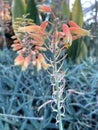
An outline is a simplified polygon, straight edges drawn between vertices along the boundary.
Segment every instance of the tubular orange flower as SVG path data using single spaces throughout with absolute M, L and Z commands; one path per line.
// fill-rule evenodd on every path
M 19 43 L 21 41 L 18 39 L 13 41 L 15 42 L 13 43 Z
M 39 11 L 42 12 L 51 12 L 51 8 L 48 6 L 44 5 L 40 5 L 38 8 Z
M 73 21 L 69 21 L 68 23 L 70 26 L 70 31 L 73 35 L 74 34 L 76 35 L 72 37 L 72 40 L 74 40 L 78 39 L 82 36 L 90 36 L 90 31 L 89 31 L 85 29 L 83 29 Z
M 42 31 L 44 31 L 46 28 L 48 24 L 48 21 L 43 21 L 45 22 L 42 22 L 40 26 Z
M 65 33 L 66 38 L 65 36 L 66 41 L 65 42 L 70 44 L 71 46 L 72 42 L 72 37 L 69 27 L 65 24 L 62 25 L 63 33 Z
M 30 56 L 28 56 L 24 58 L 24 61 L 22 65 L 22 71 L 25 71 L 27 68 L 30 62 Z
M 16 35 L 14 35 L 10 38 L 14 39 L 17 39 Z
M 42 65 L 43 69 L 45 69 L 45 70 L 49 68 L 51 65 L 46 63 L 47 62 L 43 62 Z
M 44 70 L 45 68 L 45 70 L 48 69 L 51 65 L 46 63 L 44 58 L 42 54 L 39 53 L 38 56 L 38 58 Z
M 23 34 L 21 33 L 16 33 L 16 37 L 17 38 L 13 37 L 14 41 L 15 39 L 20 41 L 18 42 L 22 41 L 20 39 L 22 38 Z M 18 30 L 17 29 L 17 31 L 18 31 Z
M 36 61 L 35 58 L 32 62 L 32 65 L 35 66 L 36 65 Z
M 37 25 L 32 25 L 30 26 L 21 27 L 20 26 L 19 31 L 26 32 L 37 32 L 41 30 L 41 27 Z
M 18 43 L 16 44 L 14 44 L 10 47 L 13 47 L 13 51 L 15 51 L 21 49 L 21 45 Z
M 25 47 L 20 50 L 16 52 L 20 55 L 22 55 L 25 51 L 26 53 L 26 48 Z
M 40 71 L 41 69 L 41 64 L 39 60 L 39 59 L 34 60 L 36 61 L 36 66 L 37 64 L 36 68 L 37 66 L 37 71 Z
M 22 49 L 23 46 L 24 48 L 24 44 L 16 43 L 18 44 L 13 44 L 12 47 L 13 47 L 13 51 L 16 51 Z
M 80 28 L 72 27 L 70 27 L 70 31 L 71 33 L 76 34 L 82 36 L 90 36 L 90 31 Z
M 15 65 L 23 65 L 24 61 L 24 57 L 22 55 L 18 55 L 15 60 Z
M 64 32 L 66 36 L 70 36 L 71 34 L 69 28 L 66 24 L 63 24 L 62 26 L 63 32 Z
M 38 55 L 38 58 L 41 63 L 44 62 L 45 62 L 45 60 L 42 54 L 40 52 Z
M 40 35 L 36 33 L 32 33 L 31 35 L 30 33 L 30 37 L 34 39 L 35 41 L 39 43 L 43 43 L 44 42 L 44 38 Z
M 42 40 L 41 42 L 38 42 L 37 41 L 36 46 L 42 46 L 43 44 Z

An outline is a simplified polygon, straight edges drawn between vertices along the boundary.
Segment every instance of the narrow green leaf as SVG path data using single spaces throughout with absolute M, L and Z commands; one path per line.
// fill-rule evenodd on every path
M 13 0 L 12 5 L 12 19 L 14 23 L 16 20 L 16 18 L 22 18 L 23 14 L 27 13 L 26 12 L 26 5 L 25 0 Z
M 40 21 L 38 11 L 34 0 L 28 0 L 27 3 L 27 8 L 26 13 L 29 13 L 28 18 L 32 19 L 32 21 L 33 19 L 35 23 L 39 25 L 40 23 Z
M 62 16 L 63 18 L 67 18 L 69 21 L 70 17 L 70 13 L 69 4 L 68 4 L 63 0 L 62 5 Z
M 80 0 L 75 0 L 72 11 L 72 20 L 76 22 L 78 25 L 82 27 L 83 25 L 83 15 L 82 6 Z
M 80 62 L 87 59 L 87 54 L 88 50 L 87 52 L 87 47 L 85 43 L 84 42 L 83 40 L 81 43 L 79 43 L 77 51 L 76 62 L 78 63 L 82 63 Z

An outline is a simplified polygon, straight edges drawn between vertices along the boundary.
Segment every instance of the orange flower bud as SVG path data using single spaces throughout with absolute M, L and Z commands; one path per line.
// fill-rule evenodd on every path
M 70 21 L 67 23 L 71 26 L 69 27 L 75 27 L 80 28 L 80 26 L 78 26 L 74 21 Z
M 13 51 L 15 51 L 20 49 L 25 45 L 21 44 L 17 43 L 18 44 L 13 44 L 12 47 L 13 47 Z
M 39 11 L 42 12 L 51 12 L 51 8 L 48 6 L 44 5 L 40 5 L 38 8 Z
M 42 51 L 46 51 L 46 48 L 44 47 L 39 46 L 35 46 L 35 49 Z
M 71 34 L 69 28 L 66 24 L 63 24 L 62 26 L 63 32 L 64 32 L 66 36 L 70 36 Z

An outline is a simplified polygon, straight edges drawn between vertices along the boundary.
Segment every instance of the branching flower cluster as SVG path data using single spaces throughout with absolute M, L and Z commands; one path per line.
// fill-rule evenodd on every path
M 24 21 L 22 22 L 21 18 L 20 20 L 19 18 L 17 22 L 16 22 L 14 27 L 16 31 L 16 36 L 12 38 L 18 38 L 13 42 L 16 43 L 12 45 L 14 51 L 17 51 L 18 55 L 15 60 L 15 65 L 20 65 L 22 66 L 22 70 L 24 71 L 28 68 L 29 64 L 33 64 L 32 65 L 37 67 L 37 71 L 41 70 L 41 68 L 47 69 L 50 65 L 46 63 L 46 62 L 42 54 L 40 53 L 47 50 L 46 49 L 43 45 L 45 42 L 47 34 L 45 31 L 46 27 L 48 23 L 47 21 L 42 22 L 42 24 L 40 26 L 36 25 L 29 20 L 30 19 L 23 18 Z M 29 24 L 29 26 L 25 26 L 27 25 Z M 20 24 L 21 26 L 18 25 Z
M 50 35 L 52 36 L 51 43 L 52 44 L 54 45 L 55 43 L 56 48 L 60 43 L 63 47 L 68 48 L 72 43 L 72 41 L 77 39 L 81 37 L 82 36 L 89 35 L 89 31 L 86 30 L 81 28 L 75 23 L 72 21 L 70 21 L 68 22 L 69 26 L 66 24 L 65 23 L 61 25 L 61 31 L 58 31 L 58 28 L 53 25 L 54 26 L 54 30 L 53 30 L 52 34 L 48 34 L 50 33 L 45 31 L 45 30 L 47 26 L 49 23 L 48 21 L 44 21 L 40 24 L 42 25 L 37 25 L 31 22 L 30 20 L 23 17 L 23 19 L 17 19 L 19 20 L 15 23 L 14 24 L 14 29 L 16 33 L 17 40 L 15 40 L 15 44 L 12 45 L 13 49 L 13 50 L 18 52 L 18 55 L 16 59 L 15 60 L 15 65 L 20 65 L 22 66 L 22 70 L 25 71 L 28 67 L 30 63 L 34 66 L 38 66 L 37 67 L 38 72 L 42 68 L 46 69 L 50 67 L 50 65 L 46 63 L 46 62 L 42 53 L 39 52 L 46 51 L 46 48 L 44 47 L 46 43 L 45 44 L 46 39 L 48 39 Z M 47 6 L 39 6 L 39 11 L 42 12 L 51 12 L 51 8 Z

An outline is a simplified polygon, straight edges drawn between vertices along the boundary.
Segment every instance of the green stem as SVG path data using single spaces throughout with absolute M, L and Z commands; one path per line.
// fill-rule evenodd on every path
M 59 86 L 60 88 L 57 78 L 58 80 L 57 75 L 58 75 L 57 70 L 57 65 L 55 61 L 54 65 L 55 77 L 56 91 L 58 92 L 56 93 L 57 95 L 56 94 L 57 100 L 57 106 L 58 114 L 59 126 L 59 130 L 63 130 L 62 118 L 61 115 L 60 102 L 59 90 Z
M 54 45 L 53 43 L 53 49 L 54 61 L 54 65 L 53 63 L 54 68 L 53 69 L 54 73 L 54 77 L 56 89 L 56 94 L 57 104 L 57 108 L 58 114 L 57 112 L 58 116 L 57 114 L 58 118 L 57 116 L 58 119 L 57 119 L 59 122 L 59 130 L 63 130 L 62 118 L 61 115 L 60 102 L 61 99 L 59 89 L 60 85 L 58 79 L 59 72 L 57 70 L 57 63 L 56 58 L 57 60 L 56 53 L 57 53 L 56 46 L 56 41 L 55 37 L 56 33 L 55 35 L 57 28 L 57 23 L 56 23 L 54 28 L 53 41 Z

